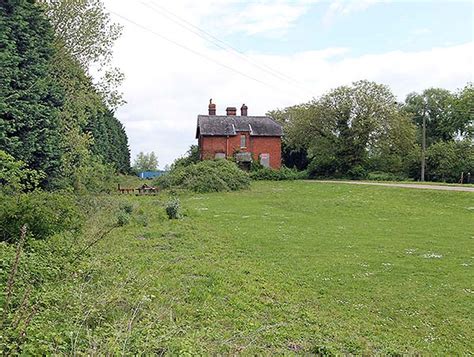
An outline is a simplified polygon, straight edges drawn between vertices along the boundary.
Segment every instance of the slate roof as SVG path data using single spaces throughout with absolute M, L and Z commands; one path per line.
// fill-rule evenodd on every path
M 238 132 L 249 131 L 251 136 L 282 136 L 282 127 L 270 117 L 266 116 L 238 116 L 216 115 L 198 115 L 196 137 L 198 139 L 199 133 L 204 136 L 235 136 Z

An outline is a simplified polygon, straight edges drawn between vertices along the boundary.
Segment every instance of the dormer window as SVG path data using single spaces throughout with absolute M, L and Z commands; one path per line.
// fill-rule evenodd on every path
M 242 148 L 246 148 L 246 135 L 242 134 L 240 138 L 240 147 Z

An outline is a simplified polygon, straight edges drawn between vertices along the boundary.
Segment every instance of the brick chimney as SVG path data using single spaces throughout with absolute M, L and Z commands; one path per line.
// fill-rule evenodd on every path
M 241 108 L 241 116 L 247 116 L 248 114 L 248 108 L 244 103 Z
M 216 115 L 216 106 L 213 102 L 212 104 L 212 97 L 209 102 L 208 111 L 210 116 L 211 115 Z
M 236 116 L 236 107 L 227 107 L 226 110 L 227 116 Z

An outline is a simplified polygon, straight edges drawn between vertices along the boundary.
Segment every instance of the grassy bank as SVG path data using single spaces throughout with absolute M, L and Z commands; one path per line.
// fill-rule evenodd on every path
M 474 201 L 472 193 L 419 191 L 380 187 L 340 185 L 316 185 L 310 182 L 294 181 L 290 182 L 258 182 L 248 191 L 208 194 L 181 194 L 184 217 L 180 220 L 168 220 L 163 208 L 166 194 L 150 197 L 129 196 L 126 200 L 133 206 L 130 224 L 114 231 L 92 251 L 88 263 L 79 268 L 73 282 L 63 289 L 59 304 L 47 307 L 41 315 L 44 333 L 56 332 L 55 351 L 67 353 L 191 353 L 200 354 L 223 353 L 295 353 L 467 354 L 473 352 L 473 254 L 472 250 Z M 31 352 L 43 343 L 45 351 L 52 346 L 51 340 L 28 340 Z

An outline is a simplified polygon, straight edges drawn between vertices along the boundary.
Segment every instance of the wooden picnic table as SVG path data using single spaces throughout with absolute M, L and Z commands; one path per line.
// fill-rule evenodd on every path
M 122 194 L 132 194 L 136 192 L 140 195 L 145 194 L 155 194 L 159 192 L 159 188 L 157 187 L 153 187 L 146 184 L 142 185 L 141 187 L 135 188 L 124 188 L 120 186 L 120 183 L 118 186 L 118 192 Z

